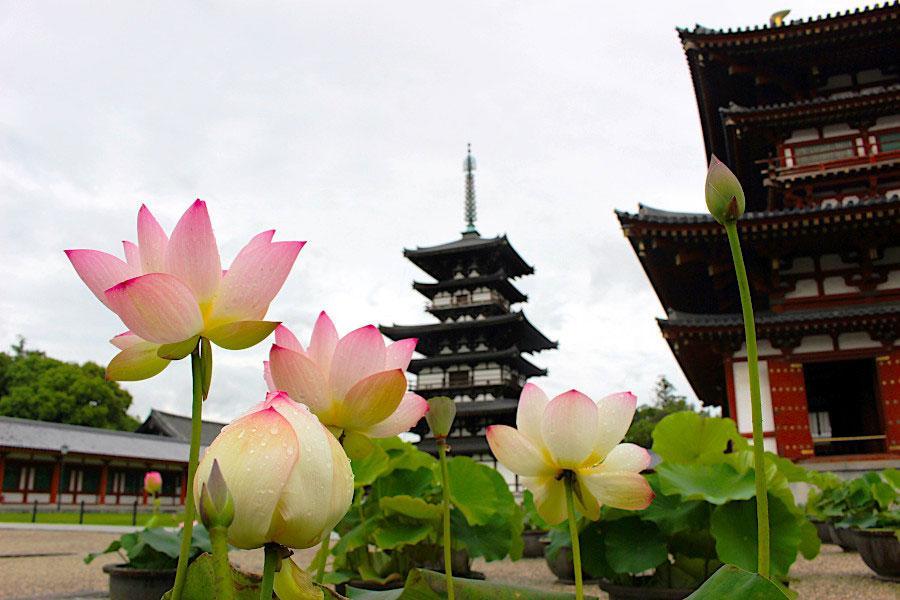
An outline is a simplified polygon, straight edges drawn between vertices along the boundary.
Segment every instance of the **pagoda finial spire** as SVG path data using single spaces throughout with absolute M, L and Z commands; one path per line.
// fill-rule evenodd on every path
M 467 156 L 464 162 L 464 170 L 466 173 L 466 186 L 465 209 L 466 228 L 462 234 L 467 237 L 480 235 L 475 227 L 475 223 L 477 216 L 475 194 L 474 173 L 476 166 L 475 160 L 471 153 L 471 144 L 467 144 Z

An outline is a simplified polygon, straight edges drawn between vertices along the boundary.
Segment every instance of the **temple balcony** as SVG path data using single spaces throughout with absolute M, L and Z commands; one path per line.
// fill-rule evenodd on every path
M 853 131 L 837 135 L 807 139 L 802 136 L 796 136 L 790 140 L 778 145 L 778 156 L 757 162 L 766 166 L 768 177 L 778 182 L 785 182 L 822 175 L 848 173 L 878 167 L 900 165 L 900 125 L 869 130 Z

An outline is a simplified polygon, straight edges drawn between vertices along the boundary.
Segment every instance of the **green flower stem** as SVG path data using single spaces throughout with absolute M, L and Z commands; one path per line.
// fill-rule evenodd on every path
M 260 600 L 271 600 L 273 595 L 274 576 L 281 559 L 281 547 L 277 544 L 271 543 L 267 543 L 264 548 L 265 555 L 262 579 L 260 590 Z
M 227 527 L 210 527 L 209 534 L 212 550 L 213 564 L 216 586 L 216 598 L 222 600 L 234 600 L 234 587 L 232 579 L 232 573 L 228 557 Z
M 753 443 L 758 528 L 758 574 L 765 578 L 770 578 L 770 544 L 768 502 L 766 484 L 765 464 L 760 391 L 757 340 L 751 296 L 737 229 L 736 222 L 732 221 L 724 223 L 734 263 L 740 295 L 746 339 L 752 415 Z
M 186 484 L 185 517 L 175 582 L 172 595 L 172 600 L 181 600 L 186 578 L 192 539 L 193 526 L 195 515 L 194 486 L 193 485 L 199 457 L 201 427 L 202 423 L 202 387 L 203 375 L 201 365 L 199 345 L 191 352 L 191 361 L 193 386 L 191 438 L 188 468 L 188 479 Z
M 563 479 L 565 487 L 567 510 L 573 557 L 575 582 L 576 588 L 576 600 L 584 600 L 581 560 L 577 521 L 575 510 L 572 485 L 573 485 L 573 478 L 567 473 Z
M 437 444 L 441 469 L 442 487 L 443 529 L 443 546 L 445 574 L 447 589 L 447 596 L 449 600 L 454 600 L 454 586 L 452 572 L 452 556 L 450 522 L 450 496 L 449 477 L 446 454 L 447 445 L 445 437 L 437 437 Z
M 316 583 L 321 583 L 323 582 L 327 559 L 329 553 L 330 539 L 331 532 L 329 532 L 322 541 L 313 561 L 312 565 L 315 570 L 315 577 L 314 579 Z

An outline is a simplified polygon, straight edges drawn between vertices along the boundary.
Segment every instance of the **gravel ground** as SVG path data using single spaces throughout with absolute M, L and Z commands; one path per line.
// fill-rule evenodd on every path
M 106 587 L 107 577 L 102 571 L 102 565 L 118 561 L 115 556 L 101 557 L 88 566 L 81 561 L 86 553 L 105 548 L 113 536 L 109 533 L 28 531 L 0 529 L 0 599 L 96 597 Z M 812 561 L 799 558 L 792 571 L 792 588 L 798 591 L 802 600 L 897 600 L 900 596 L 900 585 L 877 580 L 856 553 L 843 553 L 837 546 L 825 545 L 819 557 Z M 485 573 L 491 581 L 513 583 L 549 591 L 574 590 L 573 586 L 557 584 L 542 559 L 527 559 L 516 562 L 505 561 L 490 563 L 477 561 L 474 568 Z M 262 551 L 240 551 L 232 554 L 232 560 L 243 569 L 261 571 Z M 313 559 L 314 549 L 297 552 L 297 564 L 306 565 Z M 62 556 L 35 556 L 11 557 L 12 554 L 64 553 Z M 606 596 L 591 585 L 589 593 L 605 600 Z

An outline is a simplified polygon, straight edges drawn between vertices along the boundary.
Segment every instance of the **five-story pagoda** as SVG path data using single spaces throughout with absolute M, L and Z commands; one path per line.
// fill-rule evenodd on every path
M 484 435 L 486 426 L 493 424 L 514 424 L 518 397 L 528 377 L 547 375 L 547 371 L 537 366 L 521 355 L 558 347 L 512 306 L 528 299 L 510 280 L 535 272 L 513 247 L 505 235 L 487 238 L 481 236 L 475 227 L 476 214 L 474 184 L 475 161 L 470 150 L 464 162 L 466 177 L 466 227 L 460 239 L 441 245 L 404 250 L 404 256 L 433 278 L 436 282 L 413 282 L 413 288 L 428 299 L 426 310 L 439 320 L 433 324 L 380 326 L 382 333 L 391 339 L 418 338 L 417 351 L 426 357 L 411 361 L 409 371 L 416 375 L 415 391 L 427 398 L 449 396 L 457 402 L 457 417 L 450 437 L 454 453 L 471 456 L 476 460 L 495 464 Z M 423 419 L 413 431 L 424 436 L 418 447 L 435 454 L 436 448 Z

